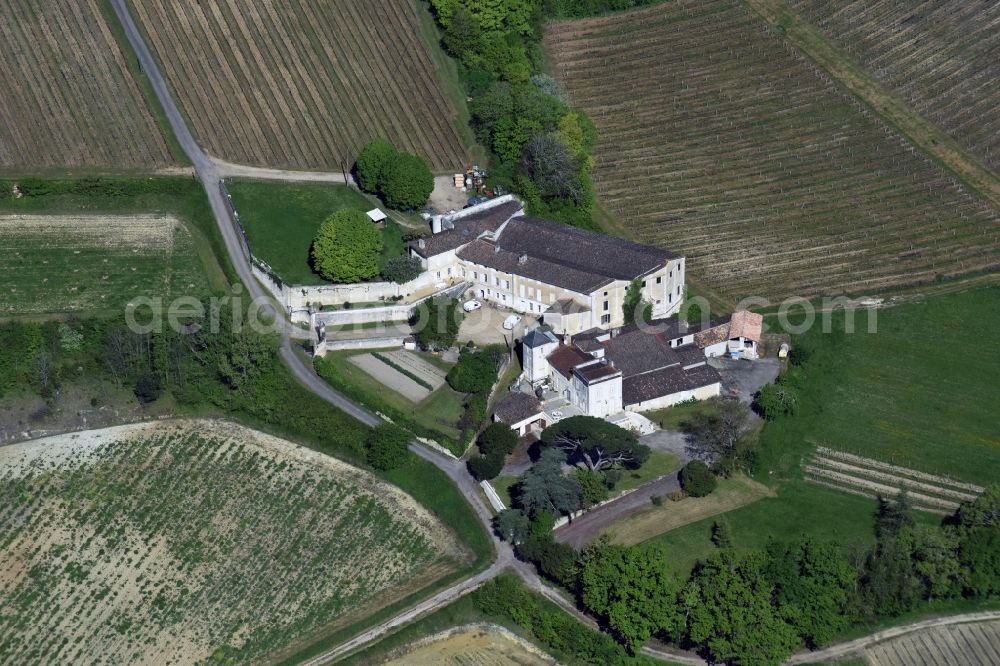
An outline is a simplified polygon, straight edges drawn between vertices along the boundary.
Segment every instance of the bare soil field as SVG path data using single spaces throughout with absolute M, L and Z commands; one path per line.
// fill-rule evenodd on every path
M 455 628 L 426 638 L 400 650 L 394 655 L 381 663 L 394 666 L 435 666 L 440 664 L 459 666 L 501 666 L 509 664 L 517 664 L 523 666 L 543 666 L 557 663 L 554 659 L 531 644 L 502 627 L 486 624 L 474 624 Z
M 868 664 L 883 666 L 950 666 L 958 664 L 965 666 L 989 666 L 1000 663 L 1000 621 L 969 624 L 955 624 L 924 629 L 861 650 L 858 655 Z
M 133 169 L 152 170 L 176 165 L 161 129 L 128 64 L 129 55 L 121 51 L 97 0 L 11 0 L 0 5 L 0 172 L 19 172 L 58 167 L 92 167 L 117 171 Z
M 183 420 L 131 425 L 57 436 L 0 447 L 0 653 L 7 664 L 255 662 L 317 627 L 336 628 L 402 598 L 453 570 L 468 556 L 454 535 L 410 496 L 363 471 L 294 444 L 226 422 Z
M 429 396 L 433 392 L 371 354 L 361 354 L 350 357 L 350 361 L 356 365 L 373 378 L 414 403 L 419 403 Z
M 136 17 L 197 138 L 210 154 L 235 163 L 282 168 L 332 170 L 350 169 L 364 143 L 381 135 L 393 141 L 398 147 L 425 157 L 436 171 L 462 167 L 468 159 L 456 125 L 457 111 L 437 76 L 436 64 L 417 31 L 424 8 L 412 0 L 372 0 L 361 4 L 347 0 L 225 0 L 209 3 L 132 0 Z
M 159 215 L 0 215 L 0 315 L 24 315 L 105 311 L 118 309 L 131 299 L 141 296 L 166 298 L 184 293 L 200 296 L 206 280 L 191 233 L 177 218 Z
M 544 39 L 555 73 L 575 104 L 587 110 L 599 129 L 594 181 L 602 205 L 634 238 L 684 253 L 699 281 L 731 300 L 751 294 L 771 298 L 876 292 L 897 286 L 924 283 L 995 267 L 1000 263 L 1000 216 L 833 82 L 742 3 L 731 0 L 682 0 L 604 17 L 551 24 Z
M 995 170 L 1000 169 L 1000 2 L 957 3 L 946 0 L 927 0 L 920 2 L 901 2 L 889 0 L 852 0 L 844 3 L 825 0 L 791 0 L 790 5 L 860 61 L 882 83 L 907 100 L 915 110 L 930 119 Z

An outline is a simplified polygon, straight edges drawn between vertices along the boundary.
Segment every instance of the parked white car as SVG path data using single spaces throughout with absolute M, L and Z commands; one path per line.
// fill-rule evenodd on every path
M 512 314 L 505 319 L 503 323 L 503 328 L 507 330 L 513 330 L 516 325 L 521 321 L 521 317 L 516 315 Z
M 482 307 L 482 303 L 477 300 L 471 300 L 464 303 L 463 308 L 467 312 L 472 312 L 477 310 Z

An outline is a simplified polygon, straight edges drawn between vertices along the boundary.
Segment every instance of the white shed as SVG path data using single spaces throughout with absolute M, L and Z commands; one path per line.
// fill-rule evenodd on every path
M 367 212 L 367 216 L 376 224 L 382 224 L 387 219 L 387 215 L 382 211 L 378 207 Z

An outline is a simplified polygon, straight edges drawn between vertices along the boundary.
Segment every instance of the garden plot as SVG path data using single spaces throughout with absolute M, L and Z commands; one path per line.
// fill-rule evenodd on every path
M 155 215 L 0 215 L 0 315 L 19 314 L 68 313 L 115 309 L 138 296 L 167 298 L 185 293 L 200 295 L 205 279 L 191 234 L 177 218 Z
M 524 666 L 540 666 L 557 663 L 554 659 L 531 644 L 502 627 L 486 624 L 475 624 L 455 628 L 426 638 L 402 649 L 400 653 L 381 663 L 396 666 L 436 666 L 440 664 L 470 666 L 499 666 L 507 664 L 518 664 Z
M 429 363 L 416 354 L 410 352 L 400 351 L 397 351 L 386 354 L 387 357 L 424 381 L 432 385 L 434 390 L 438 389 L 445 383 L 446 373 L 443 369 L 437 367 Z
M 412 371 L 406 366 L 396 361 L 392 353 L 382 352 L 377 352 L 370 354 L 360 354 L 351 357 L 351 362 L 376 379 L 379 383 L 383 384 L 413 403 L 420 402 L 430 395 L 439 384 L 435 386 L 418 374 Z
M 229 663 L 257 662 L 310 631 L 336 629 L 410 594 L 453 570 L 468 556 L 450 531 L 405 493 L 356 468 L 288 442 L 222 421 L 162 421 L 47 438 L 0 448 L 0 652 L 7 663 L 195 663 L 215 659 Z

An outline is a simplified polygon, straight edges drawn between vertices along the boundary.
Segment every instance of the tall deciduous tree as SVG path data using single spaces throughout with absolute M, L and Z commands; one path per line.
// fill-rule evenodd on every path
M 666 549 L 656 543 L 636 546 L 623 546 L 599 542 L 585 550 L 582 561 L 581 584 L 581 598 L 586 608 L 605 621 L 633 653 L 652 636 L 659 633 L 676 634 L 680 621 L 676 600 L 680 585 L 671 573 Z
M 378 138 L 368 143 L 359 155 L 356 162 L 356 171 L 359 183 L 362 189 L 372 193 L 377 194 L 382 191 L 389 167 L 395 159 L 398 152 L 391 142 L 383 138 Z
M 426 203 L 434 187 L 434 180 L 433 175 L 425 161 L 421 157 L 407 153 L 399 152 L 386 170 L 380 193 L 388 206 L 401 210 L 420 207 Z
M 547 447 L 559 449 L 565 452 L 572 464 L 582 463 L 592 471 L 607 469 L 617 466 L 638 467 L 648 459 L 650 452 L 649 448 L 639 443 L 636 434 L 599 418 L 587 416 L 574 416 L 555 423 L 544 430 L 541 437 L 542 443 Z
M 749 463 L 752 451 L 752 424 L 750 410 L 740 401 L 726 401 L 720 403 L 716 413 L 698 412 L 683 426 L 687 441 L 687 447 L 692 456 L 713 466 L 723 474 L 728 474 L 740 467 Z
M 383 236 L 364 212 L 347 209 L 342 209 L 329 217 L 321 226 L 313 242 L 311 253 L 314 270 L 327 280 L 342 283 L 353 283 L 372 278 L 379 274 L 379 258 L 383 245 Z

